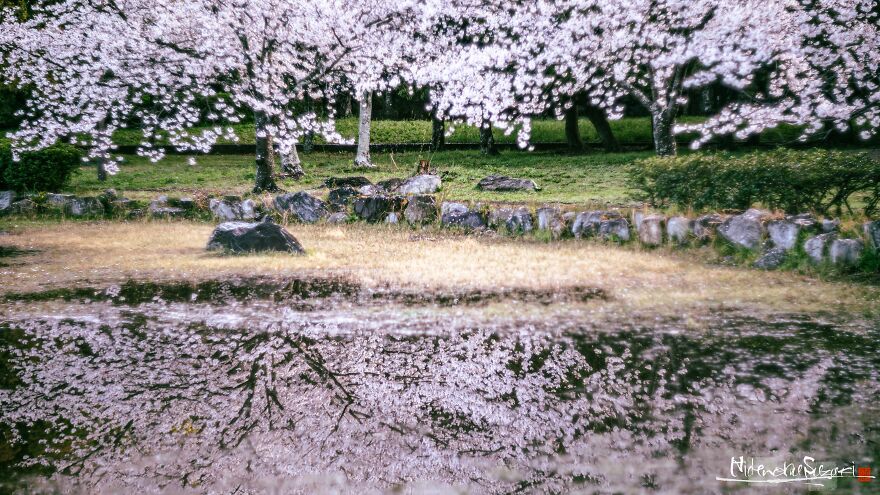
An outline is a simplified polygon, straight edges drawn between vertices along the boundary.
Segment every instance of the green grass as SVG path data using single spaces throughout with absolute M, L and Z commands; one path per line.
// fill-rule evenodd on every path
M 432 125 L 430 121 L 405 121 L 373 120 L 371 128 L 371 139 L 373 143 L 426 143 L 431 141 Z M 615 135 L 622 145 L 632 144 L 643 145 L 652 143 L 651 122 L 649 117 L 630 117 L 609 122 Z M 541 119 L 532 121 L 532 141 L 537 143 L 556 142 L 565 142 L 564 121 L 549 119 Z M 779 143 L 790 143 L 796 141 L 800 128 L 793 126 L 781 125 L 762 134 L 761 139 L 766 142 Z M 470 126 L 456 126 L 454 132 L 446 140 L 450 143 L 479 143 L 479 133 L 477 128 Z M 358 122 L 356 118 L 351 117 L 336 120 L 337 129 L 342 136 L 348 139 L 355 139 L 357 135 Z M 114 141 L 120 145 L 137 145 L 142 139 L 140 131 L 131 129 L 117 131 L 114 135 Z M 242 124 L 233 126 L 241 144 L 252 144 L 254 140 L 254 128 L 252 124 Z M 600 143 L 599 137 L 594 128 L 587 119 L 580 119 L 581 138 L 588 143 Z M 516 133 L 506 135 L 496 128 L 494 136 L 497 143 L 516 143 Z M 703 121 L 703 117 L 684 116 L 679 118 L 679 123 L 697 123 Z M 680 141 L 689 141 L 688 135 L 679 136 Z M 326 142 L 318 137 L 316 143 Z M 227 145 L 229 141 L 221 141 Z
M 426 143 L 431 141 L 432 125 L 430 121 L 405 121 L 373 120 L 371 127 L 371 139 L 373 143 Z M 633 117 L 609 122 L 620 143 L 641 144 L 650 143 L 652 139 L 650 118 Z M 564 122 L 552 119 L 533 120 L 532 131 L 532 142 L 565 142 Z M 456 126 L 454 131 L 446 140 L 450 143 L 479 143 L 479 130 L 472 126 Z M 337 131 L 345 138 L 354 140 L 357 136 L 358 121 L 355 117 L 336 120 Z M 114 141 L 120 145 L 137 145 L 142 139 L 140 131 L 131 129 L 117 131 L 114 135 Z M 254 128 L 252 124 L 242 124 L 233 126 L 241 144 L 252 144 L 254 140 Z M 593 126 L 585 119 L 581 119 L 580 124 L 582 139 L 589 143 L 599 143 L 599 138 Z M 496 129 L 494 135 L 497 143 L 516 143 L 516 134 L 504 135 L 503 131 Z M 699 122 L 701 117 L 683 117 L 680 122 Z M 324 143 L 324 139 L 317 137 L 315 143 Z
M 351 153 L 317 153 L 302 155 L 306 176 L 299 182 L 287 180 L 281 184 L 285 190 L 318 189 L 327 176 L 364 175 L 374 181 L 395 177 L 406 177 L 414 173 L 419 159 L 431 159 L 432 165 L 445 175 L 441 195 L 448 199 L 486 201 L 507 201 L 628 204 L 631 191 L 626 186 L 625 168 L 636 159 L 651 156 L 650 152 L 608 154 L 602 153 L 571 155 L 546 152 L 509 151 L 493 157 L 480 155 L 477 151 L 450 151 L 433 154 L 425 153 L 373 154 L 376 169 L 365 170 L 354 168 Z M 242 195 L 251 189 L 254 177 L 253 157 L 245 155 L 209 155 L 197 157 L 197 165 L 189 166 L 185 156 L 170 156 L 155 165 L 137 156 L 127 156 L 119 173 L 103 183 L 97 181 L 95 170 L 85 166 L 74 176 L 68 189 L 79 195 L 94 194 L 106 188 L 114 188 L 133 199 L 147 199 L 162 193 L 173 195 L 186 195 L 201 192 L 212 194 L 233 193 Z M 503 193 L 478 191 L 475 186 L 480 179 L 492 173 L 531 178 L 543 189 L 536 193 Z

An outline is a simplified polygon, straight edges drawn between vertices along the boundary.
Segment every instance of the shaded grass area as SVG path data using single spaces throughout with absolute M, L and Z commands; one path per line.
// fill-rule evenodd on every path
M 450 151 L 433 154 L 425 153 L 374 154 L 373 159 L 378 168 L 368 170 L 354 168 L 351 153 L 315 153 L 302 155 L 306 176 L 300 181 L 284 180 L 281 185 L 285 190 L 318 189 L 329 176 L 364 175 L 374 181 L 395 177 L 406 177 L 414 173 L 420 159 L 429 159 L 444 178 L 441 196 L 456 200 L 591 203 L 629 204 L 631 192 L 626 185 L 626 167 L 637 159 L 651 156 L 651 152 L 574 154 L 569 155 L 549 152 L 508 151 L 498 156 L 485 156 L 473 151 Z M 214 194 L 230 193 L 241 194 L 249 192 L 254 180 L 253 158 L 246 155 L 209 155 L 197 157 L 197 165 L 191 167 L 184 156 L 170 156 L 156 164 L 138 156 L 127 156 L 120 172 L 103 183 L 99 182 L 93 169 L 84 166 L 74 177 L 69 187 L 72 192 L 82 195 L 94 194 L 106 188 L 114 188 L 134 199 L 149 199 L 161 193 L 184 195 L 199 192 Z M 475 186 L 480 179 L 494 173 L 534 179 L 543 190 L 535 193 L 504 193 L 479 191 Z
M 789 272 L 765 272 L 703 263 L 711 248 L 677 250 L 670 248 L 646 250 L 634 245 L 622 247 L 594 242 L 571 240 L 549 243 L 530 237 L 462 236 L 450 231 L 425 230 L 417 233 L 406 227 L 354 225 L 288 225 L 307 249 L 307 255 L 269 254 L 229 256 L 206 252 L 205 244 L 214 225 L 189 222 L 32 222 L 4 219 L 0 225 L 12 232 L 0 240 L 5 246 L 30 251 L 13 266 L 0 268 L 4 282 L 2 292 L 31 292 L 80 286 L 106 286 L 131 279 L 153 281 L 189 281 L 228 279 L 236 277 L 345 277 L 367 287 L 397 287 L 425 290 L 463 289 L 504 290 L 512 289 L 559 290 L 568 287 L 593 287 L 607 293 L 607 300 L 589 302 L 616 310 L 680 311 L 692 308 L 724 307 L 756 311 L 849 312 L 853 314 L 876 315 L 880 304 L 880 287 L 837 280 L 819 280 Z
M 371 127 L 371 139 L 373 143 L 427 143 L 431 141 L 432 125 L 430 121 L 409 121 L 373 120 Z M 615 136 L 623 145 L 646 145 L 652 142 L 651 121 L 649 117 L 628 117 L 608 122 Z M 557 143 L 566 141 L 563 121 L 552 119 L 537 119 L 532 122 L 531 142 L 540 143 Z M 768 143 L 792 143 L 796 141 L 801 131 L 800 127 L 782 124 L 761 134 L 760 141 Z M 471 125 L 454 126 L 454 131 L 447 138 L 448 143 L 479 143 L 479 130 Z M 346 139 L 355 139 L 357 135 L 358 121 L 354 116 L 336 120 L 337 131 Z M 142 139 L 141 133 L 136 130 L 127 129 L 118 131 L 114 134 L 114 141 L 120 145 L 138 145 Z M 580 119 L 579 124 L 582 139 L 587 143 L 597 144 L 601 142 L 594 126 L 586 119 Z M 252 144 L 254 140 L 254 128 L 252 124 L 241 124 L 233 126 L 241 144 Z M 516 143 L 516 132 L 506 135 L 503 130 L 495 129 L 494 136 L 497 143 Z M 678 119 L 678 123 L 698 123 L 704 121 L 704 117 L 684 116 Z M 680 135 L 679 142 L 687 142 L 692 138 L 687 135 Z M 320 144 L 327 141 L 317 136 L 315 142 Z M 221 141 L 226 145 L 230 141 Z
M 374 120 L 371 125 L 371 142 L 376 143 L 427 143 L 431 141 L 432 125 L 430 121 L 415 120 L 411 121 Z M 622 143 L 650 143 L 652 139 L 650 117 L 631 117 L 610 122 L 613 132 Z M 552 119 L 538 119 L 532 123 L 532 142 L 565 142 L 564 122 Z M 448 125 L 447 130 L 454 130 L 447 138 L 448 143 L 479 143 L 479 129 L 469 125 L 454 126 Z M 346 139 L 353 139 L 357 138 L 358 120 L 355 116 L 336 120 L 337 131 Z M 114 141 L 120 145 L 138 145 L 142 139 L 140 131 L 132 129 L 118 130 L 114 135 Z M 239 124 L 233 126 L 241 144 L 254 144 L 254 124 Z M 584 141 L 590 143 L 600 143 L 599 135 L 587 119 L 581 119 L 579 127 Z M 494 136 L 497 143 L 516 143 L 516 132 L 506 135 L 501 129 L 495 129 Z M 682 122 L 698 122 L 703 119 L 699 117 L 684 117 Z M 323 137 L 316 136 L 315 143 L 327 143 Z M 229 140 L 222 143 L 228 144 Z

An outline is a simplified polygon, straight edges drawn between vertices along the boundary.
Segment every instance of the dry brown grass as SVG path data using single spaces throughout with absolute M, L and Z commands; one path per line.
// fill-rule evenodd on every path
M 26 292 L 77 285 L 104 285 L 132 278 L 151 280 L 197 280 L 230 277 L 311 275 L 351 277 L 367 285 L 393 284 L 406 287 L 443 288 L 558 288 L 577 285 L 603 288 L 611 296 L 608 305 L 632 309 L 673 310 L 713 306 L 779 311 L 877 312 L 880 289 L 853 284 L 824 282 L 792 274 L 710 266 L 669 251 L 637 251 L 579 241 L 554 243 L 458 236 L 430 231 L 416 235 L 412 230 L 378 226 L 293 226 L 289 228 L 309 250 L 306 256 L 279 254 L 229 256 L 205 252 L 205 245 L 213 226 L 186 222 L 104 223 L 69 223 L 19 226 L 0 238 L 1 244 L 35 252 L 6 260 L 9 266 L 1 267 L 2 292 Z

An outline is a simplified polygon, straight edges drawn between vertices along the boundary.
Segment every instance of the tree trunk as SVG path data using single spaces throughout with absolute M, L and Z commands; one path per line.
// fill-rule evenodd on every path
M 484 122 L 480 129 L 480 150 L 482 154 L 489 155 L 498 155 L 499 153 L 495 144 L 492 127 L 488 122 Z
M 604 110 L 595 106 L 587 105 L 585 109 L 585 115 L 590 121 L 594 128 L 595 128 L 604 148 L 608 152 L 619 152 L 621 149 L 619 143 L 614 135 Z
M 372 94 L 367 92 L 361 97 L 360 104 L 359 127 L 357 153 L 354 162 L 355 166 L 371 168 L 375 166 L 371 163 L 370 152 L 370 133 L 372 106 Z
M 432 119 L 432 133 L 431 150 L 435 152 L 443 149 L 445 145 L 445 121 L 442 119 L 435 118 Z
M 273 153 L 271 143 L 271 138 L 266 131 L 267 117 L 264 113 L 259 111 L 254 113 L 254 118 L 256 133 L 256 165 L 255 184 L 253 192 L 257 193 L 264 192 L 274 192 L 279 190 L 274 179 L 274 166 Z
M 97 178 L 99 182 L 105 182 L 107 178 L 106 161 L 104 158 L 98 158 L 96 166 L 97 172 Z
M 98 157 L 96 161 L 96 168 L 97 178 L 99 182 L 105 182 L 107 178 L 107 167 L 106 169 L 107 161 L 110 159 L 108 155 L 105 157 Z M 106 126 L 107 118 L 101 120 L 96 127 L 96 130 L 103 132 L 107 131 L 106 130 Z
M 353 99 L 351 95 L 346 95 L 343 111 L 343 117 L 347 117 L 351 116 L 353 112 L 352 103 L 352 99 Z
M 576 104 L 572 104 L 571 107 L 566 110 L 564 118 L 565 118 L 565 133 L 569 151 L 580 152 L 584 151 L 584 147 L 579 130 L 578 113 Z
M 390 90 L 387 90 L 384 96 L 385 98 L 384 112 L 383 112 L 386 119 L 392 119 L 392 120 L 396 119 L 396 115 L 393 114 L 393 96 Z
M 313 151 L 314 139 L 314 132 L 310 130 L 303 137 L 303 141 L 302 150 L 304 154 L 308 154 Z M 304 99 L 306 104 L 306 110 L 310 113 L 314 112 L 314 107 L 312 99 L 307 94 Z
M 675 156 L 677 153 L 677 146 L 674 133 L 673 131 L 675 120 L 669 110 L 658 112 L 652 114 L 652 118 L 653 134 L 656 154 L 659 156 Z
M 300 180 L 305 175 L 300 158 L 295 145 L 294 145 L 289 153 L 282 155 L 281 162 L 282 170 L 283 174 L 296 180 Z

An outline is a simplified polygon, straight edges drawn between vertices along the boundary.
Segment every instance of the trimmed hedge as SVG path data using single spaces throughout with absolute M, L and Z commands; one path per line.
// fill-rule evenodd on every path
M 867 215 L 875 213 L 880 202 L 880 161 L 866 152 L 846 152 L 823 150 L 798 151 L 792 150 L 777 150 L 770 152 L 757 152 L 736 155 L 728 153 L 697 153 L 668 158 L 655 157 L 636 162 L 628 171 L 628 180 L 631 186 L 640 192 L 637 197 L 655 206 L 675 205 L 679 207 L 700 210 L 746 209 L 756 204 L 793 213 L 811 210 L 819 214 L 828 214 L 832 209 L 839 215 L 844 208 L 853 213 L 851 201 L 852 195 L 860 195 Z
M 20 192 L 53 192 L 61 190 L 68 182 L 73 174 L 81 165 L 83 155 L 81 151 L 74 146 L 66 145 L 57 145 L 38 151 L 23 153 L 18 161 L 13 161 L 10 144 L 0 143 L 0 190 L 10 189 Z

